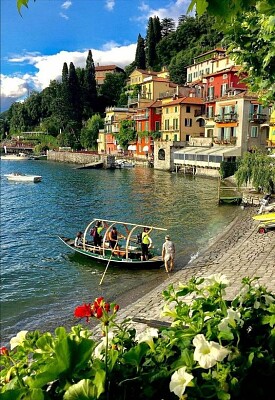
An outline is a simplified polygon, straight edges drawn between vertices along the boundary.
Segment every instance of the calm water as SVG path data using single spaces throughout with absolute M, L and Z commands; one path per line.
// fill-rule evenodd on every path
M 90 220 L 96 218 L 120 220 L 163 227 L 167 228 L 177 247 L 176 269 L 183 268 L 209 240 L 223 229 L 239 211 L 239 206 L 217 206 L 217 181 L 212 179 L 187 177 L 142 167 L 126 170 L 78 170 L 72 165 L 54 163 L 46 161 L 1 161 L 1 336 L 4 343 L 20 330 L 46 329 L 51 330 L 62 324 L 68 326 L 75 324 L 73 317 L 74 307 L 102 295 L 111 301 L 131 290 L 138 290 L 146 284 L 168 279 L 163 269 L 151 271 L 122 271 L 109 268 L 101 286 L 98 286 L 105 267 L 97 264 L 87 258 L 74 255 L 57 237 L 57 235 L 74 236 L 79 229 L 83 230 Z M 25 173 L 42 175 L 43 179 L 41 183 L 15 183 L 7 181 L 3 174 L 17 171 Z M 164 234 L 153 243 L 160 250 Z

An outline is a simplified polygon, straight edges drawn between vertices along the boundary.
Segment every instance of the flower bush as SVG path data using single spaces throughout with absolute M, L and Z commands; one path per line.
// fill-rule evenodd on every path
M 166 400 L 173 399 L 204 400 L 208 399 L 269 400 L 274 397 L 275 361 L 275 296 L 264 287 L 260 286 L 257 279 L 244 278 L 240 292 L 232 301 L 225 300 L 229 283 L 223 275 L 219 274 L 204 278 L 192 278 L 188 284 L 171 285 L 163 293 L 165 304 L 162 314 L 171 319 L 171 326 L 158 329 L 148 328 L 141 332 L 136 332 L 129 319 L 117 323 L 118 305 L 108 303 L 101 297 L 92 302 L 75 308 L 75 318 L 84 318 L 84 325 L 73 326 L 68 333 L 62 326 L 56 329 L 55 334 L 23 331 L 11 340 L 11 348 L 1 347 L 0 400 L 41 400 L 45 399 L 84 400 L 99 400 L 145 399 Z M 101 324 L 102 338 L 96 339 L 91 330 L 87 329 L 87 324 L 91 318 L 97 318 Z

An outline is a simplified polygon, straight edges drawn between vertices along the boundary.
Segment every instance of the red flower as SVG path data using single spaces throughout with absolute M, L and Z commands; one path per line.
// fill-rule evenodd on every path
M 104 303 L 104 297 L 98 297 L 100 298 L 96 298 L 94 304 L 98 304 L 96 305 L 101 306 L 104 305 L 101 303 Z
M 116 313 L 119 309 L 119 305 L 116 304 L 114 307 L 114 313 Z
M 110 304 L 109 303 L 105 303 L 104 307 L 105 311 L 109 312 L 110 310 Z
M 84 304 L 81 306 L 76 307 L 75 311 L 74 312 L 74 316 L 78 318 L 82 318 L 86 317 L 88 322 L 88 318 L 92 316 L 91 304 L 90 303 L 88 304 Z
M 103 313 L 103 308 L 102 307 L 98 307 L 95 313 L 95 317 L 99 319 L 102 317 Z
M 0 355 L 7 356 L 9 355 L 9 349 L 8 351 L 7 347 L 4 346 L 0 348 Z

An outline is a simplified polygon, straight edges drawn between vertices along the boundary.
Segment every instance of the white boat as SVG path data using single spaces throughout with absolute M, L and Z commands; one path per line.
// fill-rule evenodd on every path
M 1 155 L 1 160 L 14 161 L 20 161 L 29 160 L 29 156 L 27 154 L 23 153 L 20 153 L 16 154 L 9 154 Z
M 135 163 L 133 162 L 122 159 L 118 159 L 116 160 L 115 161 L 115 168 L 119 168 L 117 169 L 124 168 L 130 168 L 135 167 Z
M 9 181 L 26 182 L 32 182 L 34 183 L 41 182 L 42 178 L 42 176 L 36 175 L 29 175 L 18 173 L 13 173 L 9 174 L 5 174 L 4 176 L 6 176 Z

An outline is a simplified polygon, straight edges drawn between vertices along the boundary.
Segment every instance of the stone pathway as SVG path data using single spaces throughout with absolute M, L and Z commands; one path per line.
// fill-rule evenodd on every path
M 213 243 L 196 259 L 191 263 L 169 276 L 162 284 L 132 304 L 119 311 L 119 320 L 128 317 L 135 318 L 133 317 L 148 319 L 163 320 L 160 315 L 164 303 L 162 297 L 162 292 L 171 284 L 177 286 L 178 282 L 187 282 L 194 276 L 207 276 L 216 273 L 222 273 L 226 275 L 231 284 L 227 291 L 228 298 L 233 298 L 239 291 L 242 278 L 247 276 L 252 277 L 260 277 L 259 283 L 265 285 L 270 291 L 275 292 L 275 231 L 270 231 L 265 234 L 259 234 L 257 231 L 258 224 L 250 216 L 255 214 L 255 208 L 244 209 L 244 214 L 242 218 L 237 217 Z M 136 329 L 143 329 L 142 325 L 139 327 L 135 325 Z

